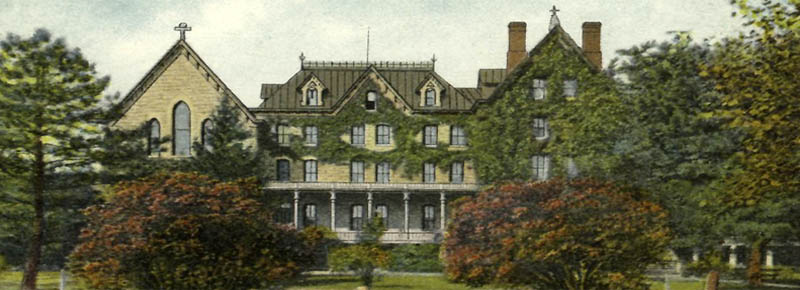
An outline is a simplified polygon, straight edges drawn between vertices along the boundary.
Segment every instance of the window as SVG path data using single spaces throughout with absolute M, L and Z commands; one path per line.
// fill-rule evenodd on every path
M 318 128 L 315 126 L 308 126 L 304 128 L 305 145 L 312 146 L 317 146 L 318 144 Z
M 365 126 L 363 125 L 356 125 L 351 128 L 351 144 L 356 145 L 364 145 L 365 143 Z
M 437 126 L 435 125 L 429 125 L 424 127 L 424 139 L 423 141 L 424 145 L 429 146 L 435 146 L 437 145 L 438 133 Z
M 157 119 L 152 119 L 149 124 L 150 130 L 148 141 L 148 152 L 149 156 L 155 157 L 160 156 L 160 124 Z
M 435 91 L 433 88 L 428 88 L 425 93 L 425 101 L 424 105 L 427 106 L 434 106 L 436 102 L 435 101 L 436 92 Z
M 367 93 L 367 94 L 365 106 L 366 110 L 371 111 L 372 111 L 376 110 L 377 104 L 377 93 L 371 91 Z
M 304 181 L 309 182 L 316 182 L 317 180 L 317 161 L 315 160 L 307 160 L 303 163 L 305 163 L 304 170 Z
M 289 203 L 282 203 L 279 208 L 274 218 L 277 223 L 285 224 L 289 224 L 293 222 L 292 211 L 292 205 Z
M 289 181 L 290 179 L 290 164 L 288 160 L 282 160 L 284 159 L 280 160 L 277 160 L 277 180 L 280 181 Z
M 288 146 L 290 143 L 290 141 L 289 126 L 284 124 L 279 124 L 277 127 L 277 138 L 278 136 L 277 142 L 282 146 Z
M 425 231 L 429 231 L 434 230 L 435 226 L 435 207 L 432 205 L 424 205 L 423 207 L 423 211 L 422 230 Z
M 549 128 L 547 119 L 543 118 L 535 118 L 533 121 L 533 131 L 534 137 L 538 140 L 544 139 L 548 138 L 549 135 L 549 131 L 548 133 Z
M 388 206 L 383 204 L 378 204 L 375 208 L 374 216 L 382 218 L 384 226 L 388 225 Z
M 424 163 L 423 172 L 423 182 L 426 183 L 435 183 L 435 173 L 436 167 L 434 163 Z
M 549 178 L 549 169 L 550 157 L 545 155 L 536 155 L 532 157 L 532 162 L 533 168 L 532 172 L 533 174 L 533 178 L 538 181 L 543 181 Z
M 352 183 L 363 183 L 364 181 L 364 162 L 362 161 L 353 161 L 351 162 L 350 173 L 350 179 Z
M 306 105 L 311 106 L 317 106 L 319 105 L 319 101 L 318 92 L 315 88 L 309 88 L 306 92 Z
M 578 87 L 577 80 L 572 79 L 570 80 L 565 80 L 564 83 L 564 87 L 563 91 L 565 97 L 574 97 L 577 95 L 577 91 Z
M 391 142 L 391 129 L 392 128 L 387 125 L 380 125 L 376 126 L 376 128 L 377 133 L 376 134 L 376 144 L 379 145 L 389 145 Z
M 173 154 L 179 156 L 191 156 L 191 150 L 190 115 L 190 110 L 187 104 L 183 102 L 179 102 L 174 108 L 173 121 L 173 134 L 174 138 L 173 143 Z
M 352 205 L 351 210 L 350 230 L 358 231 L 362 230 L 364 213 L 363 210 L 363 206 L 359 204 Z
M 303 225 L 304 227 L 308 227 L 317 225 L 317 210 L 316 205 L 312 203 L 313 204 L 305 204 L 304 207 Z
M 390 179 L 390 167 L 388 162 L 381 162 L 376 165 L 376 182 L 379 183 L 389 183 Z
M 536 100 L 541 100 L 545 98 L 546 97 L 546 93 L 547 81 L 543 79 L 534 79 L 533 84 L 531 88 L 529 93 L 531 98 L 535 99 Z
M 466 136 L 463 127 L 459 126 L 453 126 L 451 127 L 450 138 L 450 145 L 453 145 L 462 146 L 466 145 Z
M 207 119 L 203 121 L 202 128 L 202 138 L 204 149 L 210 152 L 213 150 L 213 137 L 211 132 L 213 128 L 213 124 L 211 120 Z
M 566 163 L 566 170 L 568 178 L 577 178 L 580 173 L 580 172 L 573 158 L 567 158 Z
M 451 183 L 459 184 L 464 182 L 464 166 L 463 162 L 455 162 L 451 164 L 450 179 Z

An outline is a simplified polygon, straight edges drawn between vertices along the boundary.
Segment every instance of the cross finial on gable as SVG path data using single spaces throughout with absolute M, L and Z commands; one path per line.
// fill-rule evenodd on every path
M 185 40 L 185 33 L 186 31 L 190 31 L 193 29 L 187 25 L 187 24 L 183 22 L 178 25 L 179 26 L 174 27 L 174 30 L 180 32 L 180 40 Z
M 560 21 L 557 15 L 557 12 L 561 11 L 557 9 L 555 5 L 554 4 L 551 10 L 550 10 L 552 13 L 548 30 L 552 30 L 555 27 L 560 25 Z
M 560 12 L 560 10 L 555 7 L 557 6 L 553 5 L 552 9 L 549 11 L 553 14 L 550 16 L 556 16 L 557 12 Z

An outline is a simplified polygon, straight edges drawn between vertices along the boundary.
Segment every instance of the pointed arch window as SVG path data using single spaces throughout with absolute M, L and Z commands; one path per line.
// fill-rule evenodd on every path
M 190 123 L 191 119 L 189 106 L 185 102 L 180 102 L 174 107 L 173 118 L 173 155 L 180 156 L 191 156 L 191 140 Z
M 160 148 L 159 144 L 160 138 L 160 122 L 156 119 L 152 119 L 150 122 L 149 127 L 148 150 L 149 156 L 156 157 L 160 156 Z
M 210 152 L 213 151 L 213 139 L 212 135 L 213 125 L 212 121 L 209 119 L 207 119 L 203 121 L 202 128 L 202 138 L 204 149 Z
M 318 90 L 315 88 L 311 88 L 306 91 L 306 104 L 309 106 L 319 106 L 319 99 Z

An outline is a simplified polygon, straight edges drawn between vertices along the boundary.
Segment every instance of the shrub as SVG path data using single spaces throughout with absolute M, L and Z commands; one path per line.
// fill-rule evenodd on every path
M 114 195 L 108 204 L 90 207 L 84 211 L 89 221 L 81 233 L 82 242 L 71 255 L 71 268 L 76 276 L 86 280 L 92 288 L 115 289 L 135 287 L 141 289 L 243 289 L 268 286 L 294 277 L 299 274 L 303 266 L 311 263 L 305 243 L 295 230 L 273 224 L 270 211 L 253 197 L 259 195 L 258 185 L 253 179 L 222 183 L 197 174 L 176 173 L 172 174 L 159 174 L 136 181 L 122 182 L 114 187 Z
M 390 270 L 394 271 L 417 272 L 441 272 L 443 268 L 442 262 L 439 258 L 440 245 L 436 244 L 424 244 L 418 245 L 411 244 L 407 245 L 400 245 L 392 248 L 390 252 L 391 260 Z
M 390 263 L 390 257 L 388 253 L 380 248 L 379 242 L 385 230 L 381 217 L 373 217 L 367 223 L 360 237 L 359 243 L 355 245 L 346 246 L 335 249 L 329 254 L 329 265 L 332 271 L 354 271 L 360 278 L 363 285 L 369 288 L 372 284 L 374 276 L 374 270 L 378 268 L 386 268 Z

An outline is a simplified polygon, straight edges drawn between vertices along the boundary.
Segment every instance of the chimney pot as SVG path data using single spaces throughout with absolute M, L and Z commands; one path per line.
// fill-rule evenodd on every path
M 601 33 L 601 22 L 584 22 L 582 26 L 582 47 L 585 55 L 589 61 L 595 65 L 598 69 L 602 69 Z
M 527 53 L 526 46 L 526 22 L 511 22 L 508 24 L 509 42 L 507 57 L 507 64 L 506 71 L 509 72 L 524 59 Z

